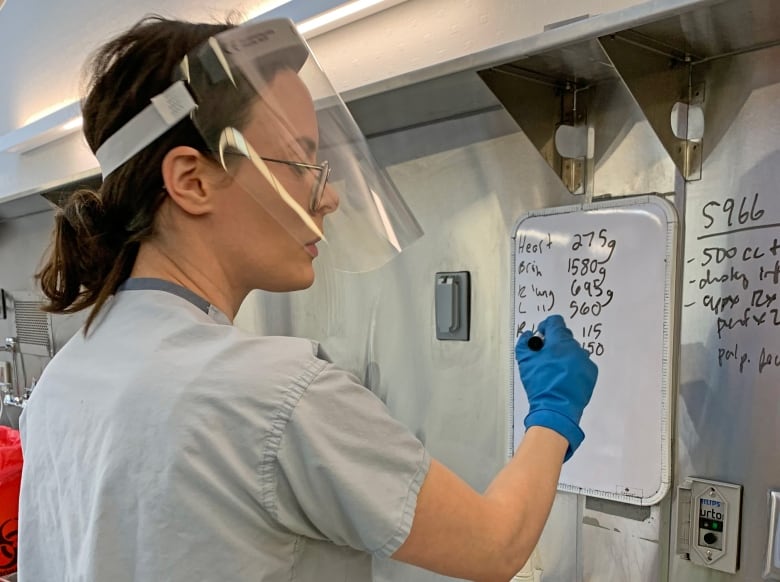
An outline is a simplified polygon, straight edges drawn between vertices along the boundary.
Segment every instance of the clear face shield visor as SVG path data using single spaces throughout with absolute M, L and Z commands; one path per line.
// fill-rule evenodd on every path
M 235 28 L 216 35 L 186 56 L 181 67 L 181 80 L 152 101 L 157 115 L 170 125 L 189 114 L 208 147 L 226 172 L 300 245 L 316 255 L 312 244 L 321 241 L 326 244 L 332 265 L 341 271 L 364 272 L 381 266 L 423 234 L 420 227 L 387 175 L 376 163 L 359 128 L 290 20 L 272 20 Z M 121 159 L 109 143 L 135 123 L 135 119 L 109 139 L 97 153 L 105 177 Z M 120 140 L 119 150 L 128 151 L 127 140 Z M 131 135 L 129 141 L 140 142 Z

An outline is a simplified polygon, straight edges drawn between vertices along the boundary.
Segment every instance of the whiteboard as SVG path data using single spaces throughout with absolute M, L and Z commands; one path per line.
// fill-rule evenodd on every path
M 671 458 L 674 290 L 676 267 L 678 222 L 674 207 L 658 196 L 643 196 L 531 212 L 520 219 L 513 233 L 512 272 L 512 347 L 521 332 L 532 329 L 548 315 L 559 313 L 600 368 L 595 391 L 580 423 L 586 438 L 575 454 L 563 467 L 558 489 L 639 505 L 654 505 L 666 495 L 671 483 Z M 524 432 L 523 420 L 528 412 L 528 404 L 512 352 L 513 379 L 510 394 L 510 454 L 516 449 Z

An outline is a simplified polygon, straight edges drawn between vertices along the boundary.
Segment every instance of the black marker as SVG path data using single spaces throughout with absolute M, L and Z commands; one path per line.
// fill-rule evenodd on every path
M 544 338 L 543 334 L 537 332 L 531 337 L 530 337 L 527 343 L 528 348 L 533 351 L 539 351 L 543 348 L 544 344 Z

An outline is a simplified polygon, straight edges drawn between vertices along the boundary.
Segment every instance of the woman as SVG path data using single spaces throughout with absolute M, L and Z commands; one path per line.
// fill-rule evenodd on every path
M 507 580 L 521 567 L 537 541 L 551 505 L 561 464 L 584 439 L 577 424 L 593 390 L 597 370 L 558 316 L 541 323 L 545 347 L 536 352 L 527 348 L 528 333 L 520 337 L 516 351 L 530 406 L 526 435 L 514 458 L 481 496 L 427 453 L 422 443 L 390 416 L 380 401 L 353 377 L 330 364 L 311 340 L 249 336 L 229 324 L 250 290 L 293 291 L 311 286 L 325 217 L 346 216 L 351 221 L 326 231 L 332 242 L 357 232 L 361 242 L 332 255 L 365 266 L 395 249 L 416 229 L 403 204 L 372 169 L 367 151 L 341 103 L 319 82 L 303 82 L 312 63 L 306 46 L 288 21 L 272 21 L 235 28 L 150 18 L 104 46 L 92 63 L 90 88 L 83 104 L 85 136 L 100 161 L 104 179 L 100 192 L 78 192 L 57 216 L 53 246 L 39 277 L 51 311 L 62 314 L 92 308 L 85 328 L 56 355 L 39 382 L 21 419 L 25 459 L 20 509 L 20 581 L 146 581 L 155 580 L 370 581 L 372 556 L 390 557 L 447 575 L 477 580 Z M 331 165 L 341 192 L 326 186 Z M 330 164 L 316 162 L 317 149 L 327 150 Z

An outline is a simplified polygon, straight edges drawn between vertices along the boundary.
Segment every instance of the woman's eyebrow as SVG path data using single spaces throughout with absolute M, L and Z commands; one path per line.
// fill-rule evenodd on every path
M 302 136 L 295 139 L 304 149 L 305 153 L 312 156 L 316 154 L 317 148 L 317 144 L 311 137 Z

